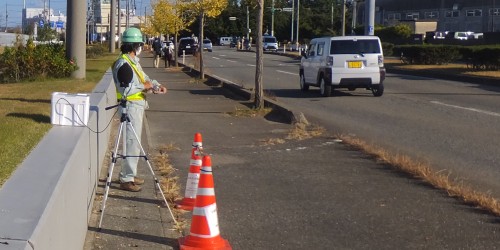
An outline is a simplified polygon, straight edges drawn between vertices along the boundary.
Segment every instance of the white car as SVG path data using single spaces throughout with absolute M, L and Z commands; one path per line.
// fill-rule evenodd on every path
M 365 88 L 372 91 L 374 96 L 382 96 L 384 89 L 383 82 L 385 78 L 385 71 L 382 47 L 379 37 L 374 36 L 341 36 L 337 37 L 325 37 L 312 39 L 308 47 L 308 51 L 303 52 L 300 67 L 300 90 L 307 91 L 310 86 L 318 86 L 322 96 L 330 96 L 335 88 L 345 88 L 353 92 L 357 88 Z
M 263 50 L 266 51 L 272 51 L 277 52 L 278 48 L 278 45 L 276 37 L 272 36 L 266 36 L 268 35 L 264 36 L 263 37 Z
M 213 48 L 211 40 L 207 39 L 203 39 L 203 50 L 207 50 L 208 52 L 212 52 L 212 48 Z

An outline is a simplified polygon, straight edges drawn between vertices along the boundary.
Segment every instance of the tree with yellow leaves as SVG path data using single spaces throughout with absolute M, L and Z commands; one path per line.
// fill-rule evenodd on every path
M 149 25 L 145 28 L 150 32 L 149 34 L 159 35 L 160 34 L 174 34 L 175 41 L 179 40 L 177 38 L 179 31 L 186 30 L 188 26 L 192 24 L 196 19 L 194 16 L 185 14 L 190 6 L 186 3 L 182 1 L 174 4 L 166 0 L 159 0 L 152 5 L 153 9 L 153 14 L 150 19 Z M 175 46 L 175 61 L 177 66 L 177 52 L 178 46 Z
M 189 8 L 193 13 L 194 15 L 198 16 L 199 20 L 199 25 L 200 29 L 199 34 L 199 54 L 200 74 L 200 78 L 204 79 L 203 54 L 203 47 L 204 29 L 203 31 L 204 23 L 204 17 L 216 17 L 220 15 L 223 10 L 227 7 L 227 0 L 188 0 L 184 2 L 189 4 Z

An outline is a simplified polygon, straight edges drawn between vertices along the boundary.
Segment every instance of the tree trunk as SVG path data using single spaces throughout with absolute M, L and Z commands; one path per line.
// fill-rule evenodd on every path
M 264 0 L 258 0 L 258 4 L 257 9 L 258 10 L 257 17 L 257 30 L 256 53 L 256 62 L 255 85 L 255 96 L 254 105 L 256 109 L 264 109 L 263 86 L 262 80 L 263 64 L 263 49 L 262 45 L 263 37 L 262 39 L 263 23 L 263 16 Z

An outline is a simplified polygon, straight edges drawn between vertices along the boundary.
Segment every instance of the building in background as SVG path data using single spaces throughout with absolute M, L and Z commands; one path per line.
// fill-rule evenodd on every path
M 111 2 L 110 0 L 91 0 L 88 7 L 88 20 L 89 42 L 104 41 L 108 40 L 110 36 L 110 24 Z M 116 12 L 120 14 L 116 17 L 117 27 L 120 19 L 120 29 L 122 33 L 127 27 L 139 27 L 142 21 L 144 23 L 144 16 L 138 15 L 139 11 L 135 5 L 135 1 L 131 0 L 120 1 L 120 11 Z
M 60 12 L 55 15 L 52 9 L 42 8 L 24 8 L 22 15 L 22 21 L 24 33 L 33 33 L 36 37 L 36 30 L 41 27 L 48 25 L 55 30 L 60 34 L 64 32 L 66 28 L 67 18 L 64 14 Z
M 500 31 L 500 0 L 497 6 L 495 0 L 417 0 L 377 0 L 377 23 L 384 25 L 394 25 L 403 22 L 414 21 L 437 22 L 437 31 L 456 31 L 487 32 Z

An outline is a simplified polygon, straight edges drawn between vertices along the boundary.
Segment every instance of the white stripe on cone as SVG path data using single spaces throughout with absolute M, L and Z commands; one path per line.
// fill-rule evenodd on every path
M 215 203 L 201 208 L 195 207 L 193 210 L 193 215 L 202 216 L 206 218 L 210 233 L 210 235 L 204 235 L 196 234 L 190 231 L 190 235 L 202 238 L 212 238 L 218 236 L 220 233 L 218 221 L 217 210 L 216 204 Z

